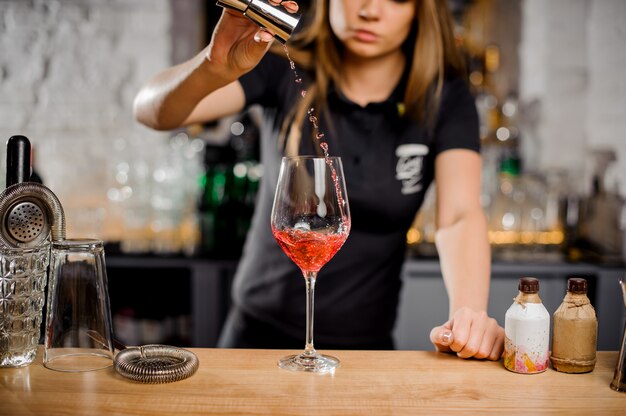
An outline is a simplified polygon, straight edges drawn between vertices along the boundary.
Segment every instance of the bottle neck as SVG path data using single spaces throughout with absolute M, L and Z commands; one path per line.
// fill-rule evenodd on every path
M 567 292 L 563 300 L 564 303 L 568 303 L 576 306 L 580 306 L 590 304 L 590 301 L 586 293 L 579 293 Z
M 515 302 L 520 304 L 533 303 L 538 304 L 542 303 L 541 299 L 538 294 L 539 293 L 525 293 L 520 291 L 515 299 Z

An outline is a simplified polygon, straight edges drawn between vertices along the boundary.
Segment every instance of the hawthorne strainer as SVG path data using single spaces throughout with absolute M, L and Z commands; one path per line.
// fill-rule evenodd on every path
M 125 348 L 116 355 L 114 362 L 116 371 L 121 375 L 131 380 L 143 383 L 154 383 L 152 384 L 175 382 L 190 377 L 195 373 L 199 366 L 199 361 L 196 355 L 190 351 L 176 347 L 164 345 L 153 344 L 141 346 Z
M 63 208 L 59 200 L 53 192 L 42 184 L 31 182 L 22 182 L 7 187 L 0 195 L 0 245 L 11 248 L 30 248 L 39 246 L 51 236 L 53 241 L 65 240 L 65 220 Z

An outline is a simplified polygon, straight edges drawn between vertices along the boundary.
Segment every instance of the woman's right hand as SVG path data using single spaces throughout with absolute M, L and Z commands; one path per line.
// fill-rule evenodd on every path
M 189 60 L 158 73 L 141 88 L 134 101 L 134 113 L 137 120 L 150 128 L 161 130 L 170 130 L 184 125 L 215 120 L 221 117 L 239 112 L 245 104 L 245 98 L 240 85 L 235 81 L 258 64 L 268 49 L 274 36 L 266 30 L 261 29 L 252 21 L 238 12 L 225 9 L 215 29 L 210 43 L 204 50 Z M 298 10 L 298 5 L 293 1 L 284 1 L 276 0 L 276 5 L 294 13 Z
M 254 68 L 260 61 L 269 48 L 273 38 L 273 34 L 267 30 L 263 29 L 239 12 L 224 8 L 222 15 L 215 28 L 211 41 L 206 50 L 206 59 L 222 71 L 227 81 L 233 81 Z M 298 12 L 298 4 L 294 1 L 284 1 L 276 0 L 276 6 L 285 8 L 288 12 L 293 13 Z

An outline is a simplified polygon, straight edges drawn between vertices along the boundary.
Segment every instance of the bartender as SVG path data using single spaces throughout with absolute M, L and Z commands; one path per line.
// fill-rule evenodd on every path
M 270 231 L 270 214 L 281 157 L 287 154 L 317 154 L 319 150 L 307 112 L 313 107 L 331 155 L 342 157 L 352 216 L 351 234 L 343 247 L 322 270 L 316 292 L 316 347 L 328 349 L 393 349 L 392 331 L 395 323 L 401 283 L 400 274 L 406 251 L 406 234 L 431 184 L 437 188 L 436 243 L 449 302 L 449 318 L 429 333 L 435 349 L 467 358 L 498 360 L 503 352 L 504 330 L 486 313 L 490 281 L 490 250 L 485 217 L 479 202 L 481 165 L 477 115 L 474 100 L 466 84 L 463 61 L 455 46 L 452 19 L 445 0 L 314 0 L 298 31 L 287 45 L 296 64 L 294 73 L 281 45 L 274 45 L 273 36 L 236 11 L 224 10 L 208 46 L 192 59 L 158 73 L 139 91 L 134 104 L 136 119 L 153 129 L 168 130 L 195 123 L 203 123 L 241 112 L 253 103 L 263 106 L 266 125 L 261 136 L 261 162 L 265 170 L 253 219 L 233 285 L 233 303 L 219 345 L 223 347 L 266 348 L 300 348 L 305 330 L 304 281 L 297 266 L 283 253 Z M 277 1 L 277 6 L 296 13 L 298 5 L 293 1 Z

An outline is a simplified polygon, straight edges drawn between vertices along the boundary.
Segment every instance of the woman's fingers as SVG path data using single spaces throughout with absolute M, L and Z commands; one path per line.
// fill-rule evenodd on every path
M 274 38 L 272 34 L 268 31 L 264 29 L 260 29 L 254 36 L 254 41 L 258 43 L 269 43 Z
M 290 0 L 280 1 L 282 0 L 268 0 L 269 4 L 276 7 L 279 6 L 283 6 L 288 12 L 292 13 L 296 13 L 299 9 L 297 2 Z
M 454 336 L 452 331 L 450 322 L 446 322 L 444 325 L 436 327 L 432 329 L 430 335 L 430 339 L 433 344 L 438 351 L 443 352 L 450 352 L 450 346 L 454 340 Z
M 466 326 L 462 329 L 467 332 L 464 345 L 457 346 L 457 350 L 457 355 L 462 358 L 469 358 L 473 357 L 478 358 L 482 357 L 476 357 L 483 341 L 486 330 L 487 323 L 489 318 L 484 310 L 483 312 L 473 313 L 463 322 Z
M 282 5 L 287 11 L 291 13 L 295 13 L 299 10 L 299 6 L 295 1 L 287 0 L 288 1 L 284 1 L 281 3 Z
M 499 360 L 502 356 L 504 348 L 505 333 L 503 328 L 497 325 L 497 333 L 496 338 L 493 345 L 492 350 L 488 357 L 489 360 L 495 361 Z
M 491 359 L 492 353 L 498 344 L 497 339 L 499 335 L 499 326 L 496 320 L 492 318 L 488 318 L 487 323 L 483 337 L 482 342 L 473 358 L 484 359 Z
M 455 352 L 460 358 L 471 358 L 497 360 L 502 356 L 504 337 L 504 332 L 495 319 L 489 317 L 485 311 L 474 311 L 468 308 L 460 308 L 451 319 L 443 325 L 432 329 L 430 335 L 431 341 L 438 351 L 445 352 Z

